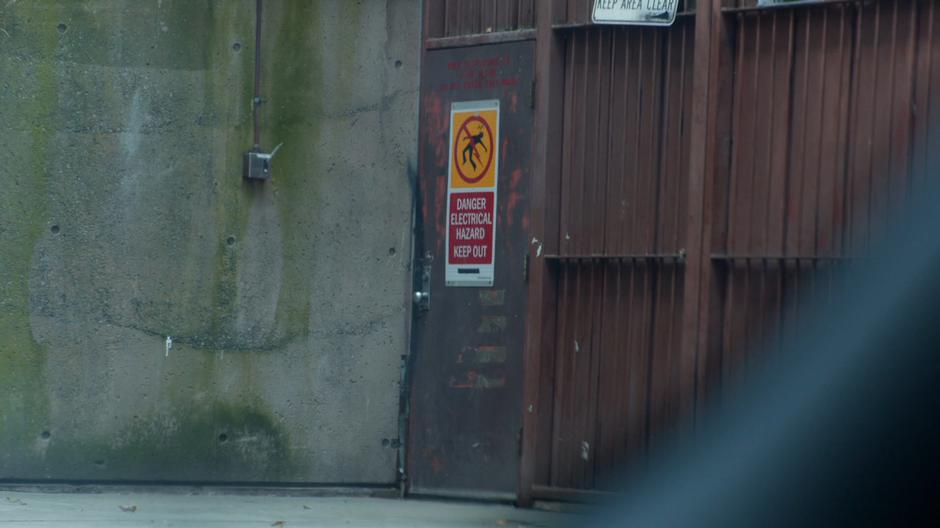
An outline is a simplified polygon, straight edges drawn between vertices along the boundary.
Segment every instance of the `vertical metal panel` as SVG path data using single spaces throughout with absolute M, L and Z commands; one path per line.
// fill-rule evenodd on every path
M 831 298 L 841 264 L 848 259 L 867 255 L 902 209 L 913 184 L 927 176 L 930 92 L 937 89 L 933 68 L 935 9 L 932 2 L 898 0 L 869 3 L 842 3 L 796 9 L 736 12 L 736 48 L 731 163 L 726 192 L 727 233 L 715 261 L 722 274 L 724 312 L 720 350 L 723 379 L 748 371 L 761 355 L 780 350 L 784 334 L 800 325 L 808 301 L 823 302 Z M 918 104 L 923 104 L 925 120 L 916 120 Z
M 562 255 L 617 255 L 673 253 L 681 248 L 685 227 L 680 221 L 686 198 L 683 192 L 688 160 L 686 127 L 691 89 L 690 67 L 692 54 L 691 24 L 682 21 L 674 30 L 595 30 L 574 32 L 569 39 L 563 190 L 560 218 L 559 244 Z
M 839 273 L 857 257 L 866 256 L 940 160 L 935 143 L 940 134 L 940 46 L 938 8 L 928 0 L 885 0 L 878 2 L 839 2 L 779 9 L 753 9 L 753 2 L 727 2 L 728 54 L 713 62 L 727 61 L 734 76 L 715 82 L 709 96 L 730 103 L 716 105 L 715 130 L 728 135 L 711 141 L 714 173 L 704 216 L 713 219 L 704 236 L 713 255 L 701 263 L 713 278 L 702 303 L 710 307 L 702 325 L 703 371 L 713 373 L 717 379 L 701 378 L 701 384 L 716 387 L 768 360 L 783 361 L 784 338 L 807 317 L 806 302 L 829 303 L 839 285 Z M 551 255 L 557 287 L 556 339 L 541 384 L 550 386 L 554 407 L 549 417 L 550 447 L 539 452 L 538 465 L 548 467 L 537 484 L 559 488 L 603 489 L 605 470 L 639 455 L 682 420 L 680 336 L 699 329 L 682 325 L 685 274 L 680 260 L 669 257 L 684 248 L 688 224 L 689 129 L 692 91 L 693 26 L 681 18 L 668 30 L 591 28 L 589 0 L 567 0 L 557 22 L 567 35 L 562 176 L 556 255 Z
M 940 89 L 940 33 L 940 11 L 935 2 L 927 2 L 919 3 L 917 55 L 915 73 L 916 83 L 913 105 L 915 109 L 913 133 L 913 152 L 910 193 L 916 193 L 923 185 L 925 180 L 930 177 L 930 171 L 940 167 L 940 150 L 936 146 L 940 136 L 940 98 L 936 92 Z
M 678 416 L 678 327 L 680 323 L 683 274 L 680 255 L 685 231 L 684 218 L 687 199 L 688 137 L 694 28 L 691 20 L 681 20 L 673 29 L 600 28 L 572 31 L 567 42 L 563 158 L 558 239 L 559 255 L 551 255 L 558 284 L 557 323 L 553 378 L 546 380 L 554 389 L 551 449 L 538 463 L 551 467 L 543 484 L 558 488 L 603 489 L 605 476 L 614 466 L 643 454 L 651 438 L 673 426 Z
M 533 166 L 529 192 L 531 241 L 528 256 L 531 263 L 528 287 L 528 312 L 526 316 L 526 342 L 524 353 L 523 435 L 521 449 L 519 487 L 517 505 L 532 506 L 535 482 L 548 482 L 550 466 L 538 462 L 551 459 L 551 416 L 554 398 L 554 387 L 549 381 L 554 371 L 554 354 L 546 352 L 554 349 L 557 281 L 543 255 L 557 253 L 554 236 L 548 237 L 546 233 L 557 233 L 559 185 L 561 174 L 562 149 L 564 69 L 565 48 L 562 36 L 553 29 L 564 0 L 543 1 L 537 14 L 536 69 L 539 73 L 539 81 L 535 87 L 535 125 L 533 133 Z

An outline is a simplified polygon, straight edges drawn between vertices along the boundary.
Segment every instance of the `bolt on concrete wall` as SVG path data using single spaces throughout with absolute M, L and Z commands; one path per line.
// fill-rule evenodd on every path
M 13 0 L 0 3 L 0 440 L 0 478 L 111 479 L 301 482 L 392 482 L 395 477 L 395 450 L 382 446 L 382 439 L 397 437 L 399 358 L 406 349 L 412 188 L 415 168 L 420 1 L 414 0 L 363 1 L 333 0 L 264 2 L 262 135 L 265 148 L 284 143 L 274 162 L 274 181 L 258 184 L 241 180 L 241 154 L 251 146 L 251 105 L 254 58 L 254 1 Z

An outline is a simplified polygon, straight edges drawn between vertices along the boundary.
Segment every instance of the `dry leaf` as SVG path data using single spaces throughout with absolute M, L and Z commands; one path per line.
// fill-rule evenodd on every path
M 307 510 L 311 510 L 312 508 L 307 505 L 303 505 L 303 509 Z
M 21 505 L 27 505 L 27 503 L 23 502 L 20 498 L 14 499 L 10 497 L 6 497 L 6 500 L 11 503 Z
M 276 521 L 270 525 L 273 527 L 281 528 L 285 526 L 285 521 L 279 520 L 280 521 Z
M 127 512 L 132 513 L 137 511 L 137 507 L 136 505 L 132 505 L 130 506 L 119 506 L 120 510 L 124 512 Z

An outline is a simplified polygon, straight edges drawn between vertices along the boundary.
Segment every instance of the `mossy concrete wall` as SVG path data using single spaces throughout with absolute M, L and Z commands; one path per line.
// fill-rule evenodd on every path
M 386 483 L 395 480 L 395 450 L 382 443 L 396 438 L 400 355 L 406 351 L 412 183 L 416 154 L 419 0 L 265 0 L 264 20 L 263 144 L 285 143 L 275 159 L 273 181 L 253 185 L 241 179 L 242 153 L 252 145 L 251 105 L 254 56 L 255 0 L 3 0 L 0 4 L 0 479 L 50 479 Z M 174 343 L 166 355 L 166 336 Z

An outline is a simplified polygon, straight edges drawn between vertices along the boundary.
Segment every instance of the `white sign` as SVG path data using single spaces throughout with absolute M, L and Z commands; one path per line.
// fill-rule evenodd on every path
M 675 19 L 679 0 L 595 0 L 592 19 L 595 24 L 643 25 L 650 26 L 671 26 Z

